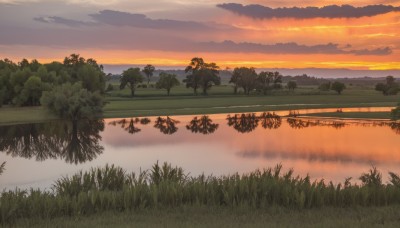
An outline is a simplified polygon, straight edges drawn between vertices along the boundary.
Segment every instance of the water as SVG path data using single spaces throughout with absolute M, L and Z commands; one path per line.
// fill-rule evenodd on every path
M 148 169 L 156 162 L 168 162 L 183 168 L 193 176 L 203 173 L 216 175 L 248 172 L 282 163 L 285 170 L 293 168 L 298 175 L 309 174 L 312 179 L 322 179 L 340 182 L 349 176 L 355 179 L 373 165 L 377 166 L 386 178 L 389 171 L 400 173 L 400 124 L 387 121 L 359 120 L 341 120 L 318 118 L 301 118 L 279 117 L 288 115 L 288 110 L 274 113 L 232 114 L 162 117 L 111 119 L 79 123 L 76 128 L 69 122 L 55 122 L 36 124 L 0 126 L 0 162 L 6 161 L 6 170 L 0 177 L 0 189 L 27 188 L 36 188 L 49 189 L 54 181 L 62 176 L 71 175 L 80 170 L 87 170 L 92 167 L 103 166 L 108 163 L 120 166 L 129 171 L 137 171 L 141 169 Z M 363 109 L 342 109 L 342 111 L 386 111 L 390 108 L 365 108 Z M 330 112 L 337 110 L 303 110 L 299 113 Z

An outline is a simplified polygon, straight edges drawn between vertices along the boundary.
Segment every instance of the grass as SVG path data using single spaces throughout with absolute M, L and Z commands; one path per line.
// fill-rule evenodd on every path
M 183 207 L 171 209 L 163 209 L 147 210 L 131 212 L 111 212 L 101 213 L 89 216 L 61 217 L 53 219 L 21 219 L 16 224 L 17 227 L 133 227 L 238 227 L 373 227 L 377 226 L 394 227 L 398 227 L 400 206 L 375 207 L 363 208 L 364 207 L 348 208 L 335 208 L 329 207 L 325 208 L 302 210 L 293 210 L 280 207 L 265 209 L 241 208 L 211 207 L 194 207 Z
M 301 219 L 300 215 L 321 209 L 321 213 L 330 214 L 329 210 L 337 209 L 342 213 L 360 208 L 366 212 L 368 207 L 370 212 L 381 211 L 376 214 L 378 223 L 386 222 L 382 215 L 388 215 L 388 221 L 392 221 L 399 215 L 394 213 L 400 206 L 400 178 L 397 174 L 389 173 L 389 180 L 387 184 L 382 183 L 382 174 L 374 167 L 359 177 L 359 184 L 352 183 L 350 179 L 346 179 L 343 183 L 335 184 L 321 180 L 311 181 L 309 176 L 301 177 L 293 175 L 293 170 L 282 173 L 282 165 L 241 175 L 235 174 L 217 177 L 200 175 L 192 178 L 180 168 L 165 163 L 160 166 L 157 162 L 151 169 L 137 173 L 128 173 L 121 168 L 112 166 L 107 166 L 103 168 L 94 168 L 87 172 L 80 172 L 70 177 L 64 177 L 55 182 L 52 193 L 38 190 L 23 191 L 19 190 L 3 192 L 0 198 L 0 224 L 7 225 L 15 225 L 22 222 L 29 226 L 34 221 L 41 223 L 55 219 L 59 222 L 89 216 L 97 217 L 105 213 L 110 215 L 115 214 L 115 222 L 118 222 L 118 216 L 125 216 L 129 214 L 142 215 L 146 222 L 146 216 L 152 217 L 163 211 L 175 213 L 180 210 L 192 214 L 191 210 L 202 210 L 206 217 L 210 216 L 210 222 L 214 221 L 218 225 L 218 213 L 226 214 L 244 213 L 244 221 L 249 221 L 254 216 L 250 211 L 261 213 L 279 208 L 298 215 L 297 219 Z M 360 222 L 360 217 L 348 217 L 349 221 Z M 295 222 L 291 217 L 287 217 L 288 221 Z M 173 215 L 169 221 L 175 223 Z M 220 222 L 230 222 L 224 218 Z M 335 221 L 331 217 L 326 221 Z M 159 215 L 168 217 L 168 212 L 163 215 Z M 385 213 L 384 210 L 393 211 Z M 199 222 L 203 219 L 199 216 Z
M 332 92 L 321 92 L 317 89 L 313 87 L 305 87 L 297 89 L 294 93 L 286 90 L 278 91 L 265 96 L 261 95 L 232 95 L 232 87 L 224 85 L 212 88 L 208 96 L 193 96 L 191 90 L 181 86 L 173 90 L 172 96 L 165 96 L 164 91 L 150 88 L 145 89 L 140 87 L 137 91 L 137 97 L 131 98 L 128 96 L 129 92 L 128 89 L 112 91 L 106 97 L 107 104 L 104 109 L 104 118 L 120 118 L 142 116 L 188 115 L 193 114 L 236 113 L 243 112 L 272 111 L 297 109 L 318 108 L 372 107 L 395 106 L 400 100 L 400 96 L 384 96 L 380 93 L 373 90 L 373 88 L 366 88 L 352 87 L 344 91 L 342 95 L 338 95 Z M 0 110 L 0 124 L 28 123 L 44 121 L 57 118 L 40 107 L 19 108 L 7 107 L 2 107 Z

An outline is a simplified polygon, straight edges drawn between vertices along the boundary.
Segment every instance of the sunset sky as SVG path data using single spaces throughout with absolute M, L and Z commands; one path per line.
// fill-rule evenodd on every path
M 93 57 L 103 64 L 152 64 L 156 66 L 185 66 L 193 56 L 203 57 L 207 61 L 217 62 L 221 67 L 249 66 L 260 68 L 341 68 L 379 70 L 400 69 L 400 0 L 350 0 L 346 1 L 314 0 L 295 1 L 291 0 L 174 0 L 63 0 L 0 0 L 0 58 L 8 58 L 18 62 L 21 58 L 36 59 L 44 62 L 59 61 L 71 53 L 78 53 L 87 58 Z

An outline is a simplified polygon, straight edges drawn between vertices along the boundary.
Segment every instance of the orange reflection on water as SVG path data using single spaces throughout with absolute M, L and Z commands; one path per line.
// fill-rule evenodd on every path
M 258 121 L 256 128 L 247 132 L 243 131 L 239 132 L 233 127 L 228 126 L 227 115 L 221 114 L 208 116 L 214 123 L 219 125 L 218 129 L 211 135 L 193 134 L 184 127 L 194 116 L 186 116 L 172 117 L 180 121 L 177 132 L 172 135 L 164 135 L 157 131 L 152 125 L 141 126 L 143 131 L 137 134 L 128 134 L 122 130 L 113 128 L 104 131 L 104 142 L 117 148 L 121 145 L 125 148 L 130 148 L 132 159 L 150 161 L 159 159 L 157 150 L 168 151 L 165 157 L 167 161 L 174 164 L 178 163 L 195 170 L 201 170 L 207 173 L 224 174 L 235 172 L 248 172 L 258 168 L 271 167 L 280 162 L 287 168 L 294 168 L 295 172 L 304 175 L 308 173 L 314 178 L 323 178 L 327 180 L 341 181 L 350 176 L 357 177 L 373 165 L 375 165 L 385 173 L 389 171 L 400 172 L 400 136 L 388 126 L 386 122 L 377 123 L 370 121 L 340 121 L 341 125 L 330 125 L 326 123 L 317 121 L 307 127 L 299 129 L 289 125 L 286 118 L 282 118 L 280 127 L 276 129 L 264 129 Z M 195 158 L 195 162 L 182 163 L 182 157 L 186 159 Z M 374 108 L 369 111 L 385 111 L 389 108 Z M 351 108 L 342 110 L 354 112 L 357 109 Z M 279 113 L 287 115 L 288 111 Z M 313 113 L 319 110 L 306 111 Z M 141 153 L 145 149 L 148 153 Z M 323 110 L 329 112 L 334 110 Z M 150 118 L 153 122 L 155 118 Z

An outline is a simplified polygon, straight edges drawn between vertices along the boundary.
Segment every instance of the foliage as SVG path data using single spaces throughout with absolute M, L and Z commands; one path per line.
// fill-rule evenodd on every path
M 84 89 L 80 83 L 71 84 L 67 83 L 60 86 L 55 87 L 50 91 L 44 93 L 41 99 L 41 103 L 49 109 L 60 117 L 71 120 L 76 121 L 83 119 L 92 119 L 100 116 L 104 105 L 103 98 L 99 92 L 91 92 L 86 89 Z
M 235 208 L 245 207 L 249 209 L 272 208 L 277 206 L 295 210 L 329 207 L 366 207 L 396 205 L 400 205 L 400 195 L 399 178 L 397 174 L 390 173 L 390 183 L 382 184 L 380 172 L 373 168 L 367 173 L 360 176 L 361 184 L 352 184 L 349 177 L 342 183 L 336 184 L 322 180 L 311 181 L 309 176 L 302 177 L 294 175 L 292 168 L 286 172 L 282 172 L 282 165 L 277 165 L 273 168 L 267 168 L 240 175 L 236 174 L 216 177 L 202 175 L 190 177 L 182 168 L 172 166 L 166 163 L 162 165 L 155 163 L 151 169 L 137 173 L 129 173 L 118 167 L 108 165 L 103 168 L 94 168 L 87 172 L 80 172 L 70 177 L 64 177 L 55 182 L 52 193 L 38 190 L 23 191 L 18 190 L 2 192 L 0 199 L 0 222 L 4 225 L 12 225 L 15 221 L 25 218 L 34 218 L 50 219 L 59 216 L 72 216 L 76 215 L 87 216 L 93 214 L 110 211 L 141 211 L 153 208 L 160 208 L 171 209 L 183 206 L 197 206 Z
M 250 92 L 256 88 L 257 84 L 257 73 L 256 73 L 254 68 L 240 67 L 241 68 L 236 68 L 234 69 L 230 83 L 234 83 L 236 88 L 237 87 L 242 87 L 246 95 L 250 94 Z
M 155 67 L 152 65 L 149 64 L 145 66 L 142 71 L 146 76 L 147 78 L 147 84 L 151 83 L 150 82 L 150 78 L 152 77 L 155 70 Z
M 120 89 L 124 89 L 126 86 L 130 88 L 132 98 L 135 94 L 135 91 L 138 84 L 142 82 L 143 82 L 143 77 L 140 72 L 140 68 L 130 68 L 124 71 L 120 80 Z
M 294 81 L 289 81 L 287 84 L 288 89 L 293 91 L 293 90 L 297 88 L 297 83 Z
M 333 82 L 331 86 L 331 90 L 335 91 L 336 92 L 340 95 L 345 88 L 346 90 L 346 87 L 344 83 L 338 81 L 334 81 L 336 82 Z
M 203 95 L 207 95 L 207 91 L 214 85 L 220 85 L 221 81 L 219 74 L 219 67 L 214 63 L 207 63 L 201 58 L 196 57 L 191 60 L 189 65 L 185 68 L 185 72 L 189 74 L 185 77 L 187 78 L 182 81 L 187 84 L 186 85 L 187 88 L 193 88 L 195 96 L 197 93 L 197 89 L 202 88 L 203 92 Z
M 41 64 L 36 60 L 29 61 L 25 59 L 21 60 L 17 65 L 8 59 L 0 60 L 0 106 L 3 104 L 10 104 L 20 106 L 35 106 L 40 105 L 40 99 L 44 91 L 48 91 L 57 86 L 66 83 L 81 83 L 84 88 L 91 92 L 98 92 L 103 93 L 105 89 L 105 75 L 103 71 L 103 67 L 98 65 L 96 61 L 92 59 L 85 59 L 76 54 L 73 54 L 65 58 L 64 63 L 54 62 L 47 64 Z
M 382 83 L 380 83 L 376 84 L 375 89 L 377 91 L 379 91 L 383 93 L 383 95 L 387 96 L 390 95 L 397 95 L 400 90 L 400 88 L 399 84 L 395 82 L 395 78 L 392 76 L 387 76 L 386 79 L 386 84 Z
M 161 74 L 160 72 L 160 77 L 157 83 L 156 84 L 156 88 L 161 89 L 165 89 L 167 90 L 167 94 L 169 97 L 170 93 L 170 90 L 174 87 L 180 85 L 180 83 L 178 79 L 175 77 L 178 77 L 174 74 L 170 74 L 163 72 Z

